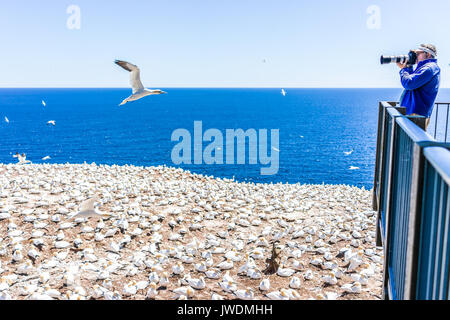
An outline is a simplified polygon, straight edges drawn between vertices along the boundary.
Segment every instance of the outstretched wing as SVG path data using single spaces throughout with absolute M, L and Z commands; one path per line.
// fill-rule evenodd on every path
M 130 82 L 132 89 L 132 93 L 134 94 L 137 92 L 141 91 L 145 88 L 144 87 L 141 82 L 140 77 L 140 71 L 138 67 L 137 66 L 125 61 L 120 60 L 116 60 L 115 63 L 120 66 L 126 70 L 130 72 Z
M 80 212 L 85 211 L 94 210 L 94 204 L 97 199 L 95 198 L 91 198 L 85 201 L 80 204 Z

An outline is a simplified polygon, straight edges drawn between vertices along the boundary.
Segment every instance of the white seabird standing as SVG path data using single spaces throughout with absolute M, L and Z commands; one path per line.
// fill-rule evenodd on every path
M 162 94 L 167 93 L 159 89 L 152 90 L 144 88 L 144 87 L 140 79 L 140 71 L 137 66 L 125 61 L 120 60 L 116 60 L 115 63 L 120 66 L 124 69 L 130 72 L 130 82 L 132 89 L 132 95 L 123 100 L 119 106 L 131 101 L 135 101 L 149 95 Z

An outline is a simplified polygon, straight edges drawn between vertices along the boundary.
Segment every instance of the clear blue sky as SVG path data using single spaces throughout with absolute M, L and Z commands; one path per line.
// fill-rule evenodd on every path
M 144 86 L 155 87 L 399 87 L 398 67 L 394 65 L 381 66 L 378 59 L 381 54 L 402 54 L 422 43 L 432 43 L 436 45 L 442 73 L 441 87 L 450 87 L 450 1 L 364 0 L 319 0 L 315 1 L 291 0 L 226 0 L 171 0 L 157 1 L 55 0 L 27 1 L 3 1 L 0 10 L 0 32 L 2 43 L 0 54 L 0 87 L 128 87 L 128 74 L 113 63 L 114 59 L 123 59 L 139 65 Z M 80 29 L 67 29 L 66 22 L 70 15 L 65 11 L 72 4 L 81 8 Z M 366 11 L 371 4 L 380 8 L 380 29 L 369 29 L 366 23 L 373 16 Z

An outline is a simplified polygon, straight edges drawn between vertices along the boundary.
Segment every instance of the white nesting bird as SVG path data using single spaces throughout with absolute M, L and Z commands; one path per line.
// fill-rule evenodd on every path
M 184 272 L 184 268 L 181 263 L 182 262 L 178 262 L 176 265 L 172 266 L 172 273 L 180 275 L 181 274 Z
M 206 284 L 203 276 L 202 276 L 198 279 L 194 278 L 190 278 L 188 279 L 188 283 L 192 288 L 200 290 L 205 288 L 206 286 Z
M 284 268 L 281 266 L 280 266 L 277 271 L 277 275 L 281 276 L 282 277 L 289 277 L 293 275 L 293 274 L 297 271 L 290 268 Z
M 49 120 L 48 122 L 47 120 L 47 125 L 52 124 L 54 127 L 55 125 L 55 120 Z
M 274 300 L 289 300 L 289 295 L 287 291 L 285 290 L 281 290 L 283 291 L 276 291 L 268 293 L 266 295 L 269 299 Z
M 207 271 L 206 270 L 205 274 L 207 278 L 212 279 L 219 279 L 221 274 L 221 272 L 217 269 L 212 269 Z
M 212 293 L 211 300 L 224 300 L 224 297 L 216 293 Z
M 341 290 L 342 288 L 345 292 L 352 293 L 360 293 L 361 291 L 361 284 L 359 282 L 355 282 L 352 284 L 348 283 L 341 286 Z
M 101 218 L 106 216 L 108 215 L 104 213 L 95 208 L 94 205 L 97 200 L 94 196 L 93 198 L 88 199 L 81 203 L 80 205 L 79 212 L 76 213 L 69 216 L 70 219 L 81 218 L 87 218 L 92 217 Z
M 157 287 L 156 283 L 152 282 L 150 284 L 150 288 L 148 290 L 146 294 L 146 298 L 149 299 L 154 299 L 158 294 Z
M 327 284 L 331 285 L 335 285 L 337 282 L 337 278 L 335 276 L 334 272 L 330 271 L 327 275 L 323 276 L 323 281 Z
M 232 292 L 236 290 L 237 290 L 237 286 L 234 282 L 230 281 L 221 281 L 223 282 L 219 282 L 219 286 L 225 291 L 228 292 Z
M 267 278 L 261 281 L 259 285 L 259 289 L 262 291 L 266 291 L 270 289 L 270 280 Z
M 247 288 L 244 290 L 238 290 L 234 291 L 234 293 L 239 299 L 246 300 L 253 300 L 254 298 L 254 294 L 251 288 Z
M 225 270 L 232 269 L 234 265 L 232 260 L 228 259 L 227 259 L 223 261 L 217 265 L 218 268 L 222 270 Z
M 301 282 L 299 278 L 297 277 L 292 277 L 290 282 L 289 285 L 290 288 L 296 289 L 300 288 L 301 284 Z
M 189 298 L 193 297 L 195 292 L 193 291 L 195 290 L 188 286 L 186 288 L 186 286 L 184 287 L 180 287 L 172 290 L 172 292 L 176 294 L 176 297 L 184 296 L 188 298 Z
M 132 95 L 123 100 L 120 105 L 124 105 L 125 103 L 138 100 L 144 97 L 149 95 L 162 94 L 167 93 L 159 89 L 152 90 L 144 88 L 144 87 L 140 79 L 140 71 L 137 66 L 125 61 L 120 60 L 116 60 L 115 63 L 120 66 L 124 69 L 130 72 L 130 81 L 132 89 Z

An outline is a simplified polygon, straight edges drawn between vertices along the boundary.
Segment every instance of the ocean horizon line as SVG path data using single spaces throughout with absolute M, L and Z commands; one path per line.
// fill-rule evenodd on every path
M 166 86 L 162 86 L 154 85 L 151 87 L 156 87 L 176 89 L 277 89 L 281 88 L 290 89 L 403 89 L 400 87 L 288 87 L 284 86 L 272 87 L 196 87 Z M 0 89 L 131 89 L 128 87 L 0 87 Z M 450 89 L 450 87 L 442 87 L 439 89 Z

